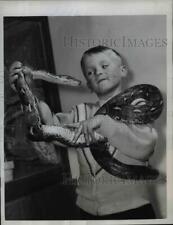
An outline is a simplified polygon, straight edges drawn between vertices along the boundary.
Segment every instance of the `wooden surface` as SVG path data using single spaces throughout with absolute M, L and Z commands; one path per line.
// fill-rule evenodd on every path
M 11 88 L 9 84 L 9 68 L 11 64 L 15 61 L 21 61 L 25 65 L 27 65 L 35 69 L 40 69 L 48 71 L 54 73 L 54 67 L 53 58 L 49 33 L 48 23 L 45 17 L 4 17 L 4 69 L 5 67 L 4 76 L 4 106 L 5 110 L 4 129 L 4 139 L 5 153 L 7 160 L 28 160 L 32 161 L 38 158 L 38 155 L 36 154 L 37 150 L 33 142 L 28 139 L 27 134 L 27 129 L 25 122 L 24 114 L 22 113 L 19 98 L 15 92 Z M 30 83 L 30 87 L 35 96 L 44 101 L 49 105 L 52 110 L 57 112 L 61 110 L 58 91 L 58 86 L 50 84 L 42 81 L 38 80 Z
M 4 73 L 4 102 L 5 114 L 4 129 L 5 155 L 7 160 L 13 160 L 15 164 L 14 171 L 14 180 L 5 184 L 5 214 L 6 220 L 32 220 L 53 219 L 69 219 L 75 216 L 75 195 L 73 186 L 62 185 L 62 169 L 68 170 L 68 165 L 66 151 L 63 150 L 62 157 L 60 154 L 61 150 L 57 147 L 55 150 L 60 160 L 58 165 L 53 165 L 47 164 L 39 159 L 36 147 L 26 136 L 26 128 L 23 114 L 21 110 L 19 98 L 14 91 L 10 88 L 8 79 L 9 67 L 11 63 L 17 60 L 22 62 L 22 63 L 35 69 L 41 69 L 55 74 L 51 43 L 47 18 L 43 17 L 4 17 Z M 50 107 L 53 112 L 57 112 L 61 111 L 58 89 L 57 85 L 47 83 L 43 81 L 37 81 L 30 85 L 33 92 L 39 99 L 44 100 Z M 48 142 L 47 148 L 50 147 Z
M 76 197 L 75 192 L 75 187 L 72 185 L 65 185 L 56 183 L 58 184 L 48 186 L 45 188 L 38 191 L 33 192 L 30 194 L 7 202 L 5 209 L 5 219 L 8 220 L 68 220 L 79 219 L 79 213 L 77 208 L 75 204 Z
M 61 183 L 62 179 L 62 170 L 60 167 L 56 166 L 48 168 L 40 169 L 40 171 L 34 172 L 29 174 L 24 177 L 15 178 L 14 180 L 6 183 L 5 186 L 5 199 L 6 203 L 13 200 L 17 199 L 26 195 L 32 194 L 32 192 L 38 191 L 47 187 L 48 186 L 53 185 L 59 183 Z

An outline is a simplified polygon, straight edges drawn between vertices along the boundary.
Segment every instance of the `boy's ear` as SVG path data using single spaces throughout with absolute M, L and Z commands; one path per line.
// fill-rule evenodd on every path
M 126 77 L 128 70 L 127 66 L 125 65 L 121 65 L 121 68 L 120 66 L 122 77 Z

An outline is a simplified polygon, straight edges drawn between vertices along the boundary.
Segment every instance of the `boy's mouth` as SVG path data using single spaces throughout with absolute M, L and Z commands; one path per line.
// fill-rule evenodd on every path
M 101 78 L 103 79 L 99 79 L 97 82 L 98 84 L 102 82 L 103 81 L 108 80 L 105 78 Z

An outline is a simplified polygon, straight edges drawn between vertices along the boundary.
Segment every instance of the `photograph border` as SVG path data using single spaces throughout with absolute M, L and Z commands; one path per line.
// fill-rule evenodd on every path
M 17 224 L 15 225 L 23 224 L 27 225 L 32 224 L 38 224 L 42 225 L 47 224 L 58 224 L 62 225 L 73 224 L 114 224 L 169 224 L 173 223 L 173 192 L 172 194 L 173 186 L 173 146 L 172 142 L 173 138 L 172 126 L 173 122 L 172 118 L 173 112 L 173 103 L 172 90 L 173 86 L 172 65 L 172 0 L 167 0 L 163 1 L 159 0 L 147 0 L 149 1 L 141 0 L 137 2 L 136 0 L 114 1 L 109 0 L 105 3 L 103 0 L 87 1 L 43 1 L 0 1 L 0 45 L 1 49 L 0 56 L 0 105 L 0 134 L 1 152 L 1 220 L 2 224 Z M 3 161 L 4 155 L 3 151 L 4 145 L 3 143 L 4 139 L 4 126 L 3 122 L 4 116 L 4 87 L 3 83 L 4 69 L 3 61 L 4 63 L 3 46 L 3 17 L 6 16 L 79 16 L 116 15 L 167 15 L 167 123 L 166 140 L 167 146 L 166 150 L 167 180 L 167 219 L 145 220 L 99 221 L 28 221 L 9 221 L 5 220 L 4 175 L 4 165 Z

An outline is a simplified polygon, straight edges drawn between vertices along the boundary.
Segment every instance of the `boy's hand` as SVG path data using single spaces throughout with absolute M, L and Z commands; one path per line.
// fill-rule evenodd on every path
M 10 67 L 9 72 L 9 82 L 11 87 L 15 92 L 17 91 L 15 85 L 16 82 L 20 75 L 21 76 L 23 77 L 24 76 L 22 70 L 22 63 L 18 61 L 14 62 Z
M 97 115 L 90 119 L 76 123 L 71 124 L 67 124 L 66 127 L 75 128 L 76 128 L 75 135 L 73 139 L 73 142 L 76 143 L 78 139 L 81 134 L 84 134 L 85 140 L 88 146 L 90 142 L 90 140 L 95 140 L 95 131 L 100 128 L 105 117 L 104 115 Z

